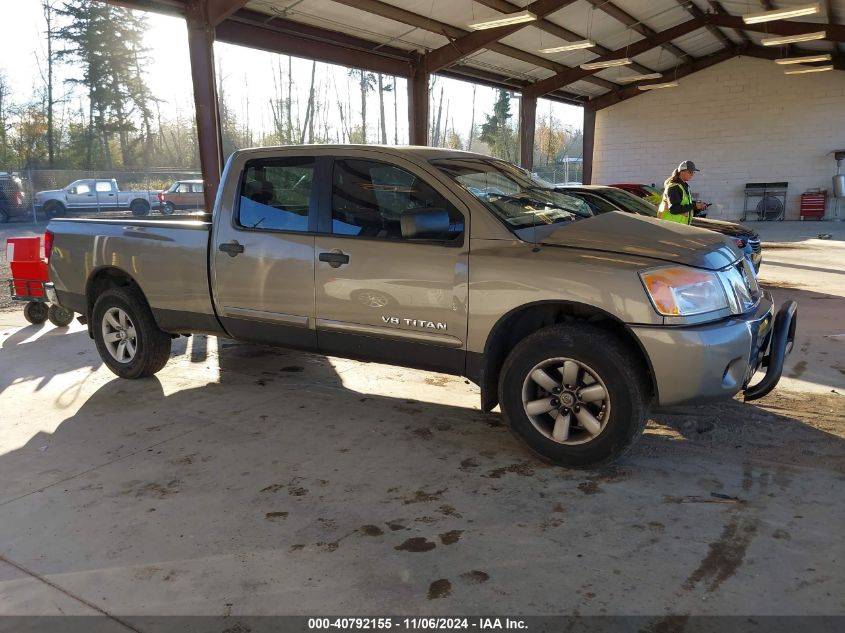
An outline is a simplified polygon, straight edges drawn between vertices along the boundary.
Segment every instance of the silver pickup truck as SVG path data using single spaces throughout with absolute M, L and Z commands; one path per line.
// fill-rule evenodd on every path
M 50 217 L 63 216 L 69 211 L 79 211 L 86 212 L 130 210 L 135 216 L 145 216 L 154 208 L 159 206 L 157 191 L 146 190 L 134 191 L 120 191 L 115 179 L 81 179 L 71 183 L 62 189 L 37 192 L 34 197 L 35 211 L 42 211 Z
M 619 212 L 593 216 L 584 201 L 549 188 L 509 163 L 472 153 L 422 147 L 308 146 L 243 150 L 233 154 L 227 163 L 212 216 L 209 221 L 129 220 L 54 220 L 47 229 L 52 301 L 82 314 L 105 365 L 122 378 L 151 376 L 167 364 L 172 337 L 196 332 L 465 376 L 480 386 L 482 409 L 490 412 L 498 403 L 512 431 L 545 460 L 571 467 L 589 467 L 616 459 L 642 434 L 649 407 L 730 398 L 742 390 L 747 400 L 762 397 L 776 385 L 795 336 L 797 306 L 790 301 L 775 314 L 771 298 L 758 287 L 754 270 L 734 244 L 718 233 Z M 766 371 L 757 384 L 749 384 L 760 367 Z

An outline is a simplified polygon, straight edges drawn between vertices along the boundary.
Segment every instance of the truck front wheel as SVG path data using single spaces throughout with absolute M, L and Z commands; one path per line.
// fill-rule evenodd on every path
M 647 379 L 643 365 L 618 338 L 605 331 L 585 323 L 551 325 L 530 335 L 517 344 L 506 359 L 500 375 L 499 400 L 511 430 L 542 458 L 559 465 L 576 468 L 596 467 L 616 460 L 628 450 L 642 434 L 647 419 L 646 410 Z
M 102 293 L 94 304 L 92 326 L 96 345 L 101 358 L 111 371 L 122 378 L 133 379 L 153 375 L 165 366 L 169 358 L 172 337 L 158 328 L 148 304 L 139 292 L 131 288 L 112 288 Z

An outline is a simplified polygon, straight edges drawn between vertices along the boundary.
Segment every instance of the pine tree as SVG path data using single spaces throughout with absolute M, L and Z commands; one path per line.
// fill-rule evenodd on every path
M 70 0 L 54 12 L 66 21 L 56 32 L 57 38 L 65 42 L 66 47 L 56 53 L 59 59 L 76 62 L 81 72 L 81 77 L 75 77 L 70 81 L 87 88 L 89 104 L 88 124 L 89 150 L 86 159 L 88 169 L 96 165 L 111 168 L 114 164 L 111 145 L 116 136 L 122 165 L 128 166 L 136 164 L 138 140 L 134 138 L 140 121 L 143 146 L 152 142 L 152 93 L 146 85 L 142 73 L 147 51 L 142 44 L 148 30 L 146 18 L 127 9 L 89 0 Z M 99 156 L 93 156 L 95 137 L 99 148 Z
M 479 139 L 488 145 L 492 155 L 510 161 L 515 160 L 516 148 L 516 142 L 514 130 L 509 126 L 509 120 L 513 117 L 510 108 L 510 93 L 499 89 L 492 115 L 485 115 L 486 120 L 481 126 Z

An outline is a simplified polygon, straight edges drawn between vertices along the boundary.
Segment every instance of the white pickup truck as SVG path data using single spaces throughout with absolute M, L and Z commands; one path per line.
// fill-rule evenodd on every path
M 130 210 L 134 216 L 145 216 L 153 209 L 159 207 L 158 190 L 120 191 L 115 179 L 81 179 L 71 183 L 62 189 L 37 192 L 34 197 L 35 211 L 42 211 L 50 217 L 64 216 L 69 211 L 115 211 Z

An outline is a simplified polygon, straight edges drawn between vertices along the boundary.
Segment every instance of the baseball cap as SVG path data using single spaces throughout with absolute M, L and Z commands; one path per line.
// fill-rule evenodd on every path
M 690 160 L 686 160 L 681 162 L 678 167 L 678 171 L 682 171 L 687 170 L 692 172 L 699 171 L 696 167 L 694 162 Z

